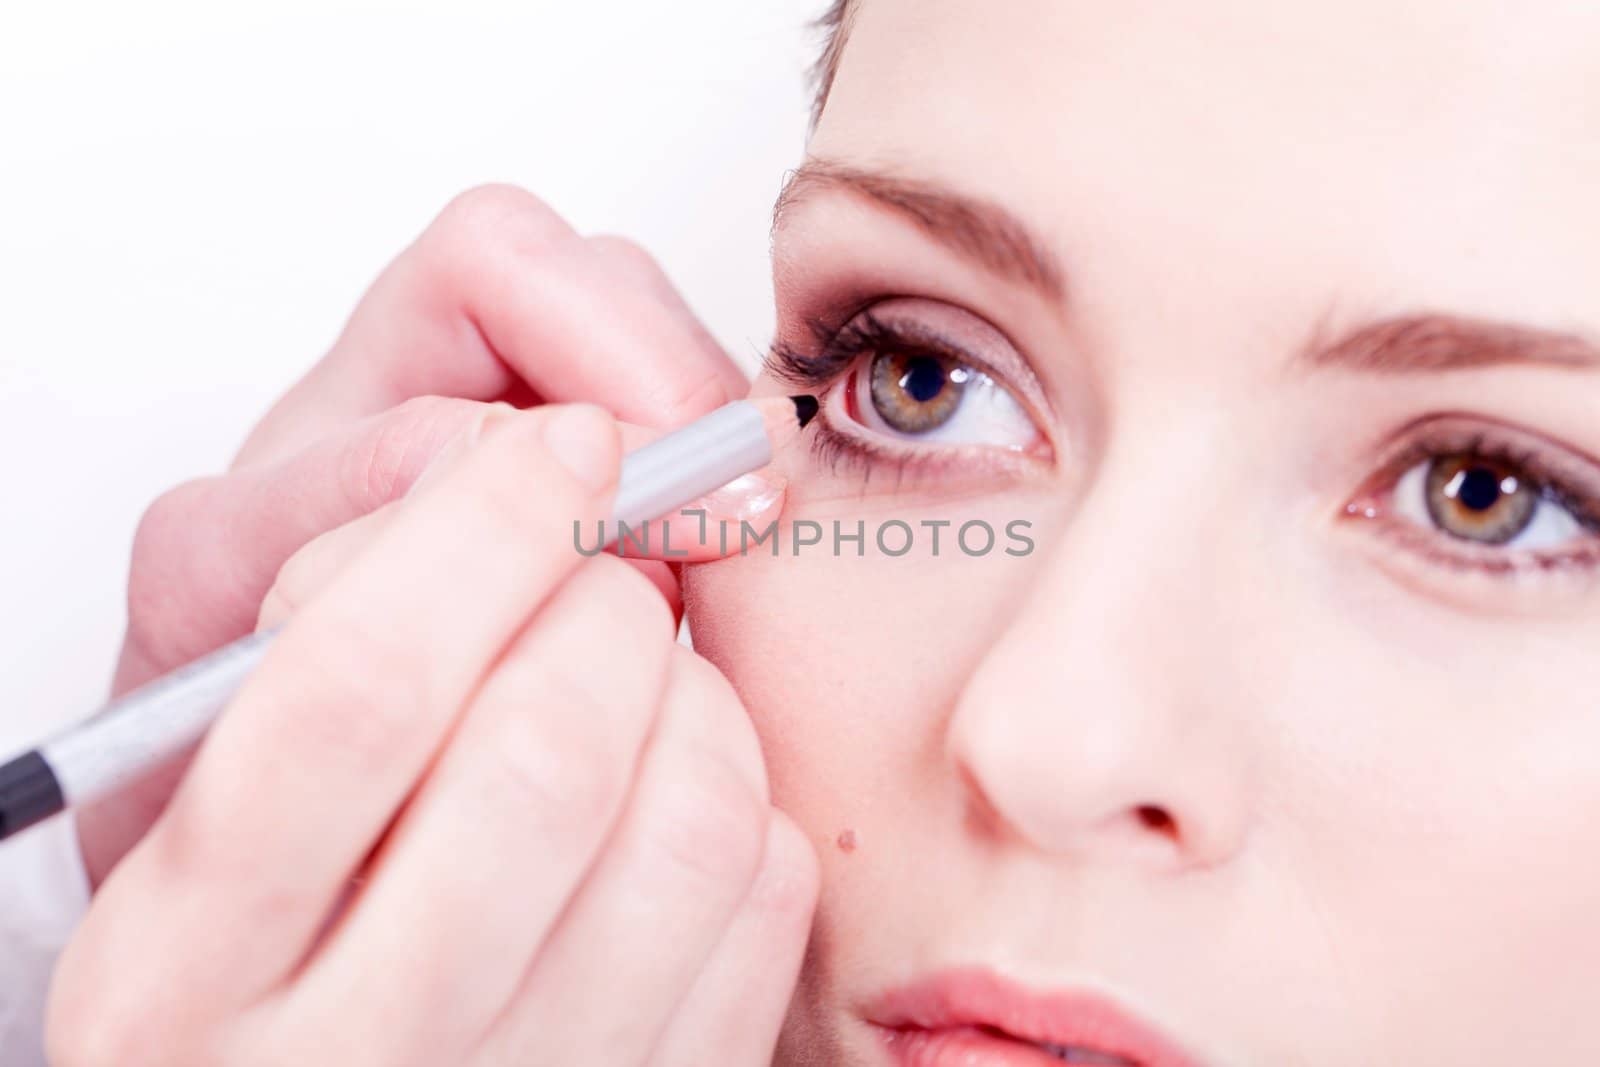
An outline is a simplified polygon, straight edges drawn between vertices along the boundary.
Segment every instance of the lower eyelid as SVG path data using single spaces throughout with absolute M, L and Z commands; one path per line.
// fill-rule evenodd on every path
M 1381 540 L 1413 560 L 1412 568 L 1423 568 L 1457 582 L 1466 577 L 1499 586 L 1527 584 L 1534 588 L 1552 579 L 1589 590 L 1600 584 L 1600 538 L 1587 539 L 1564 551 L 1548 553 L 1522 549 L 1507 549 L 1450 539 L 1448 535 L 1402 520 L 1379 520 L 1377 530 Z
M 924 481 L 936 481 L 942 491 L 964 488 L 994 487 L 996 482 L 1011 482 L 1047 471 L 1049 461 L 1030 454 L 981 446 L 946 445 L 934 447 L 904 446 L 883 435 L 868 436 L 870 431 L 837 426 L 826 397 L 812 439 L 811 457 L 831 474 L 838 474 L 842 468 L 854 468 L 863 474 L 863 484 L 870 487 L 875 475 L 885 475 L 895 490 Z
M 1600 544 L 1566 559 L 1519 564 L 1507 560 L 1504 550 L 1494 556 L 1440 546 L 1442 535 L 1405 521 L 1379 520 L 1335 524 L 1344 531 L 1336 543 L 1343 543 L 1353 556 L 1352 563 L 1398 586 L 1408 595 L 1484 620 L 1524 618 L 1545 620 L 1592 616 L 1600 586 Z M 1358 573 L 1340 577 L 1340 587 L 1361 588 Z

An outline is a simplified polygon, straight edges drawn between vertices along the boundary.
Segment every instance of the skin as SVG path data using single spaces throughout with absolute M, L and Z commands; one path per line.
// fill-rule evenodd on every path
M 698 648 L 731 678 L 759 726 L 777 800 L 820 846 L 824 888 L 806 966 L 777 1063 L 881 1063 L 860 1006 L 884 988 L 948 966 L 982 966 L 1038 989 L 1108 992 L 1215 1065 L 1596 1061 L 1591 993 L 1600 986 L 1598 837 L 1600 722 L 1595 713 L 1600 595 L 1593 566 L 1507 577 L 1438 563 L 1393 533 L 1401 520 L 1354 521 L 1342 510 L 1379 467 L 1382 441 L 1422 415 L 1453 411 L 1528 431 L 1544 452 L 1573 452 L 1594 486 L 1600 370 L 1522 365 L 1411 373 L 1284 369 L 1307 335 L 1419 309 L 1600 334 L 1600 141 L 1595 135 L 1600 10 L 1572 4 L 1080 4 L 867 0 L 859 9 L 808 157 L 928 181 L 1007 208 L 1061 263 L 1068 293 L 1053 302 L 954 253 L 895 212 L 847 190 L 815 190 L 783 213 L 774 243 L 779 339 L 805 345 L 805 320 L 882 297 L 915 296 L 962 308 L 998 327 L 1038 375 L 1052 463 L 1002 476 L 975 454 L 929 478 L 789 456 L 786 519 L 1028 517 L 1040 548 L 1025 558 L 738 558 L 698 568 L 686 588 Z
M 617 237 L 581 237 L 535 197 L 511 187 L 483 187 L 462 195 L 377 279 L 328 356 L 260 423 L 229 473 L 176 488 L 150 508 L 136 541 L 119 691 L 259 626 L 285 629 L 188 764 L 112 803 L 78 814 L 80 840 L 97 895 L 54 973 L 46 1026 L 52 1064 L 612 1064 L 688 1067 L 710 1051 L 729 1064 L 768 1061 L 800 961 L 816 891 L 816 859 L 797 827 L 773 807 L 751 722 L 724 677 L 677 640 L 678 581 L 665 562 L 582 556 L 572 549 L 573 521 L 588 529 L 609 514 L 624 450 L 747 389 L 643 250 Z M 600 944 L 647 945 L 621 974 Z
M 1105 992 L 1216 1067 L 1596 1061 L 1600 1038 L 1587 1019 L 1600 973 L 1596 679 L 1600 571 L 1587 564 L 1498 574 L 1459 541 L 1381 506 L 1375 519 L 1350 516 L 1409 429 L 1443 412 L 1491 427 L 1600 487 L 1600 370 L 1525 364 L 1399 373 L 1294 364 L 1307 339 L 1416 309 L 1593 334 L 1600 267 L 1600 148 L 1593 135 L 1600 12 L 1581 4 L 1087 4 L 864 0 L 808 157 L 930 182 L 1006 209 L 1062 268 L 1064 294 L 1050 298 L 957 252 L 896 212 L 845 188 L 814 188 L 784 209 L 773 250 L 780 344 L 807 346 L 807 321 L 895 297 L 906 316 L 978 324 L 1006 386 L 1024 398 L 1043 446 L 1027 456 L 899 441 L 926 461 L 864 464 L 796 449 L 779 458 L 783 521 L 1029 521 L 1029 554 L 865 556 L 751 554 L 686 569 L 683 592 L 699 657 L 671 645 L 671 576 L 531 550 L 605 502 L 564 475 L 542 433 L 568 408 L 505 415 L 486 400 L 597 401 L 628 422 L 678 422 L 741 390 L 653 265 L 586 247 L 524 193 L 484 190 L 451 207 L 370 292 L 334 353 L 268 417 L 229 476 L 182 489 L 151 512 L 134 559 L 124 686 L 268 621 L 290 618 L 285 642 L 219 724 L 175 796 L 84 818 L 85 857 L 105 883 L 57 975 L 50 1026 L 57 1058 L 78 1064 L 310 1062 L 502 1062 L 732 1064 L 881 1064 L 864 1004 L 888 987 L 952 966 L 979 966 L 1036 989 Z M 610 732 L 583 734 L 535 700 L 558 668 Z M 651 920 L 694 932 L 665 941 L 631 926 L 626 886 L 650 886 Z M 590 656 L 626 617 L 639 657 Z M 492 307 L 544 331 L 467 329 Z M 626 966 L 585 969 L 600 946 L 635 945 Z M 560 317 L 574 295 L 629 312 Z M 398 468 L 363 496 L 341 478 Z M 731 783 L 685 804 L 673 784 Z M 639 336 L 595 335 L 599 322 L 636 326 Z M 217 555 L 216 530 L 247 533 Z M 794 391 L 767 373 L 757 394 Z

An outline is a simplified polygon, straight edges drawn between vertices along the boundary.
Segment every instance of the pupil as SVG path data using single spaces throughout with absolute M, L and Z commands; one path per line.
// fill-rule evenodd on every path
M 1500 496 L 1499 479 L 1494 472 L 1482 467 L 1476 467 L 1466 472 L 1460 482 L 1456 496 L 1457 500 L 1466 507 L 1475 511 L 1483 511 L 1493 506 Z
M 900 386 L 911 398 L 919 403 L 925 403 L 937 397 L 946 384 L 946 375 L 940 360 L 927 356 L 916 356 L 909 361 L 906 369 L 899 382 Z

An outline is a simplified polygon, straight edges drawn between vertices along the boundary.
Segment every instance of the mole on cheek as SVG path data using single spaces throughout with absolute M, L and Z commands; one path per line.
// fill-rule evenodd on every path
M 853 829 L 846 829 L 840 832 L 836 840 L 836 844 L 840 851 L 847 853 L 853 852 L 857 846 L 857 835 Z

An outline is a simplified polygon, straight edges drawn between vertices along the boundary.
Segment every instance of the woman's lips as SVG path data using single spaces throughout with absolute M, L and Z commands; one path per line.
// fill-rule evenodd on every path
M 943 1029 L 935 1031 L 891 1031 L 886 1040 L 893 1062 L 900 1067 L 1060 1067 L 1063 1063 L 1084 1065 L 1095 1064 L 1122 1066 L 1132 1062 L 1124 1058 L 1070 1048 L 1051 1050 L 1018 1040 L 977 1030 L 959 1029 Z
M 1072 993 L 1036 994 L 980 969 L 945 972 L 889 992 L 870 1005 L 866 1018 L 881 1030 L 893 1062 L 900 1067 L 1043 1067 L 1063 1063 L 1115 1065 L 1119 1067 L 1202 1067 L 1170 1040 L 1100 996 Z

